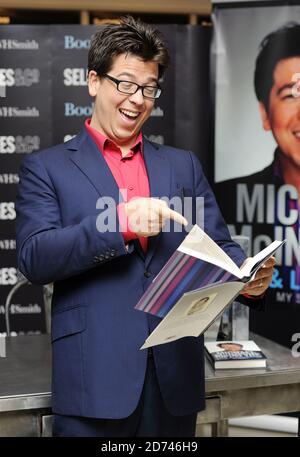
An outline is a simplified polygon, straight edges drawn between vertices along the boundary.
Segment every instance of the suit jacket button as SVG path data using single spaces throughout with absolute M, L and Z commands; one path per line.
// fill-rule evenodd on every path
M 101 263 L 104 259 L 104 256 L 101 254 L 98 258 Z
M 99 259 L 96 255 L 95 257 L 94 255 L 93 260 L 94 263 L 98 263 L 99 261 Z
M 109 253 L 105 253 L 104 259 L 105 258 L 107 261 L 110 257 Z
M 111 249 L 110 254 L 111 257 L 114 257 L 116 253 L 117 252 L 113 249 Z
M 152 275 L 150 271 L 146 270 L 145 272 L 144 270 L 144 276 L 147 278 L 151 277 Z

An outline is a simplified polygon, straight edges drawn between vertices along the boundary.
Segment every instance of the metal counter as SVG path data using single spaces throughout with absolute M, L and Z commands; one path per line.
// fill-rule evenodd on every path
M 205 365 L 206 373 L 206 410 L 198 414 L 198 424 L 209 423 L 216 424 L 215 434 L 226 434 L 226 422 L 228 418 L 254 415 L 296 411 L 300 411 L 300 357 L 293 357 L 290 350 L 257 335 L 250 335 L 251 339 L 255 340 L 267 357 L 267 368 L 261 369 L 243 369 L 214 371 L 207 360 Z M 11 337 L 6 339 L 6 358 L 0 358 L 0 436 L 49 436 L 51 432 L 51 347 L 49 334 Z
M 6 338 L 6 358 L 0 358 L 0 436 L 48 436 L 51 431 L 51 348 L 49 335 L 32 335 L 24 336 L 10 337 Z
M 267 357 L 267 367 L 258 369 L 214 370 L 208 361 L 206 361 L 206 410 L 198 414 L 198 434 L 201 434 L 201 424 L 212 423 L 212 434 L 218 436 L 228 436 L 228 419 L 232 418 L 268 414 L 274 414 L 300 411 L 300 357 L 294 357 L 290 349 L 283 347 L 272 341 L 257 335 L 250 334 L 250 338 L 256 342 Z

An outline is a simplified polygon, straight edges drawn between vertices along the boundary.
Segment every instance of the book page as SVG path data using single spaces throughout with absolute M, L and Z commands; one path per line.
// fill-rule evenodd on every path
M 237 278 L 242 279 L 244 275 L 240 269 L 226 253 L 226 252 L 215 243 L 198 225 L 194 225 L 192 229 L 185 239 L 177 249 L 179 251 L 189 255 L 208 262 L 216 265 L 236 276 Z
M 261 251 L 253 257 L 248 259 L 247 263 L 241 268 L 241 270 L 243 277 L 252 277 L 260 267 L 279 247 L 285 243 L 285 240 L 281 241 L 275 240 L 268 246 Z

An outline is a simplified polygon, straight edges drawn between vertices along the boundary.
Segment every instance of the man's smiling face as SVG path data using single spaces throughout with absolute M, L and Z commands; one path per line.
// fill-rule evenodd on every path
M 143 97 L 141 90 L 138 90 L 135 94 L 127 95 L 119 92 L 115 83 L 107 78 L 97 76 L 94 71 L 90 71 L 89 76 L 89 92 L 91 96 L 95 96 L 95 105 L 91 125 L 93 127 L 122 147 L 131 147 L 143 125 L 150 115 L 154 105 L 154 100 L 148 99 Z M 108 74 L 116 79 L 128 81 L 136 83 L 142 86 L 146 85 L 155 86 L 158 84 L 158 64 L 152 61 L 145 62 L 136 56 L 131 54 L 121 54 L 114 59 L 113 65 Z
M 260 109 L 263 122 L 263 126 L 265 130 L 271 130 L 276 141 L 283 154 L 283 158 L 295 167 L 300 168 L 300 96 L 295 98 L 293 88 L 296 84 L 293 75 L 300 72 L 300 56 L 285 59 L 278 62 L 275 68 L 273 76 L 274 82 L 269 97 L 268 111 L 260 101 Z

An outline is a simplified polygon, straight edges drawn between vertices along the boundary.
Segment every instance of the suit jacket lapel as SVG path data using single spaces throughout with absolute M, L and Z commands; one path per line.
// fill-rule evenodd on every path
M 169 161 L 166 156 L 162 155 L 159 149 L 159 145 L 154 145 L 144 138 L 144 158 L 149 180 L 150 192 L 150 196 L 158 198 L 165 197 L 169 198 L 170 194 L 171 173 Z M 145 266 L 147 267 L 151 261 L 159 242 L 162 233 L 154 237 L 149 237 L 148 242 L 148 247 L 145 262 Z
M 117 184 L 103 156 L 90 136 L 85 130 L 85 129 L 74 139 L 78 141 L 70 142 L 69 149 L 74 150 L 74 151 L 70 158 L 76 165 L 86 176 L 101 196 L 110 197 L 118 204 L 122 197 L 119 197 L 119 189 Z
M 107 196 L 113 198 L 117 205 L 123 199 L 119 194 L 119 188 L 103 156 L 99 151 L 96 145 L 84 128 L 81 132 L 74 140 L 69 143 L 68 149 L 73 151 L 70 158 L 73 162 L 86 176 L 98 192 L 100 196 Z M 170 194 L 171 171 L 168 159 L 159 152 L 159 145 L 154 145 L 144 138 L 144 158 L 148 176 L 151 197 L 159 198 L 164 197 L 169 198 Z M 162 233 L 154 237 L 149 237 L 148 248 L 145 261 L 145 266 L 148 266 L 153 256 L 159 242 Z

